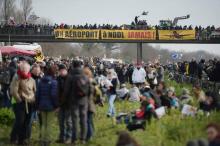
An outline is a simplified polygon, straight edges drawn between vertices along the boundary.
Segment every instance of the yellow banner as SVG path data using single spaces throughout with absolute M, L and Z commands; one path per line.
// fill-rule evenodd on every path
M 195 30 L 159 30 L 159 40 L 194 40 L 195 38 Z
M 155 40 L 156 38 L 156 31 L 154 30 L 101 30 L 101 39 L 106 40 Z
M 99 32 L 98 28 L 97 30 L 81 29 L 56 29 L 54 30 L 55 36 L 55 38 L 58 39 L 89 39 L 87 40 L 92 39 L 99 39 Z

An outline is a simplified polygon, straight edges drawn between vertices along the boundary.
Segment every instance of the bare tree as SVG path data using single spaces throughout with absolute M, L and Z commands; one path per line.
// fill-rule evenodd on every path
M 0 12 L 4 15 L 3 16 L 5 23 L 12 15 L 13 17 L 15 10 L 14 12 L 15 8 L 15 0 L 2 0 L 2 5 L 3 9 L 1 10 L 4 12 Z
M 81 48 L 85 49 L 85 50 L 88 54 L 92 52 L 91 51 L 96 45 L 96 43 L 80 43 L 79 46 L 80 44 Z
M 0 8 L 2 8 L 2 3 L 3 5 L 4 0 L 0 0 Z
M 18 24 L 22 24 L 24 22 L 23 18 L 23 14 L 21 9 L 17 9 L 15 15 L 14 13 L 15 22 Z
M 32 0 L 21 0 L 21 3 L 20 3 L 22 11 L 23 17 L 25 22 L 27 22 L 28 16 L 30 15 L 33 8 L 32 7 Z

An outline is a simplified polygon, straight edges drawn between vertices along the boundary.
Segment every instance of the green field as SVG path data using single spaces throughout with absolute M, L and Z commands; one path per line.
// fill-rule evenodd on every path
M 210 122 L 220 122 L 220 113 L 214 112 L 209 116 L 186 117 L 181 117 L 180 111 L 176 110 L 172 110 L 165 116 L 159 120 L 153 119 L 150 124 L 149 122 L 145 131 L 141 130 L 131 132 L 131 135 L 143 146 L 185 146 L 187 141 L 191 139 L 200 138 L 205 138 L 205 132 L 204 127 Z M 95 127 L 96 129 L 94 138 L 86 145 L 91 146 L 114 146 L 117 141 L 117 132 L 122 130 L 126 130 L 125 125 L 123 124 L 113 126 L 111 119 L 106 117 L 107 105 L 106 103 L 104 107 L 97 107 L 97 111 L 94 120 Z M 116 106 L 117 112 L 126 112 L 135 110 L 139 107 L 139 103 L 134 103 L 117 101 Z M 9 138 L 11 126 L 0 125 L 0 146 L 9 146 Z M 31 145 L 38 145 L 39 128 L 37 122 L 33 126 Z M 53 141 L 57 140 L 58 134 L 58 128 L 57 119 L 55 115 L 53 124 L 52 122 L 53 127 L 53 131 L 51 134 Z M 168 81 L 168 85 L 175 86 L 178 96 L 183 87 L 191 88 L 191 86 L 189 85 L 178 84 L 172 81 Z M 60 144 L 52 143 L 51 146 L 63 146 Z

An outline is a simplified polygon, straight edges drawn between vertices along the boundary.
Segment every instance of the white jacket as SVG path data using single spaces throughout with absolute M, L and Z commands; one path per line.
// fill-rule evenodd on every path
M 116 90 L 117 94 L 120 98 L 124 97 L 129 91 L 126 87 L 123 87 L 123 88 Z
M 132 82 L 135 83 L 144 83 L 145 82 L 146 74 L 145 70 L 142 68 L 139 69 L 139 70 L 136 68 L 135 68 L 132 75 Z
M 141 95 L 139 89 L 136 87 L 132 87 L 134 88 L 131 88 L 129 92 L 129 97 L 130 95 L 129 101 L 135 102 L 136 101 L 140 101 L 140 97 Z

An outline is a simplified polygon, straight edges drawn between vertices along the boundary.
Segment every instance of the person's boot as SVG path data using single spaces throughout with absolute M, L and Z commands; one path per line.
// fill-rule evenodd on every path
M 44 146 L 50 146 L 51 141 L 50 143 L 50 141 L 46 141 Z
M 86 143 L 86 141 L 85 140 L 81 140 L 80 143 L 81 144 L 85 145 Z
M 64 140 L 60 139 L 58 139 L 54 142 L 62 144 L 63 142 L 64 144 Z
M 10 144 L 15 145 L 19 143 L 15 140 L 10 140 Z
M 72 143 L 71 139 L 68 139 L 63 143 L 67 144 L 71 144 Z
M 114 117 L 112 117 L 112 125 L 115 126 L 116 124 L 116 118 Z

